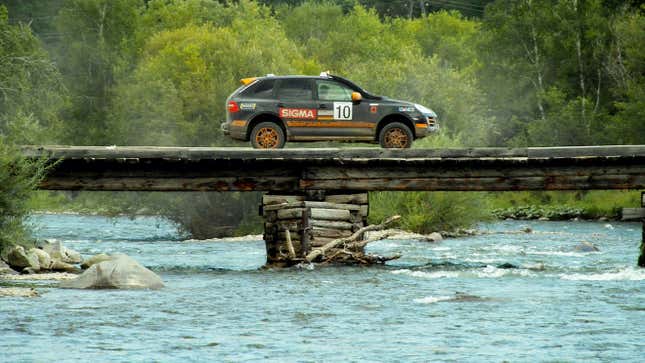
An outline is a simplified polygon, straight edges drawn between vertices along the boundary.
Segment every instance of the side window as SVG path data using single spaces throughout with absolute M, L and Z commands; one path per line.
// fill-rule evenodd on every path
M 331 101 L 351 101 L 352 99 L 351 95 L 353 91 L 349 88 L 336 82 L 320 80 L 319 79 L 316 83 L 318 95 L 318 100 Z
M 254 98 L 267 99 L 273 98 L 273 91 L 275 83 L 275 79 L 269 79 L 267 80 L 261 81 L 251 87 L 243 92 L 243 95 Z
M 284 99 L 309 100 L 313 99 L 311 85 L 308 79 L 282 79 L 279 84 L 279 93 L 278 91 L 279 98 Z

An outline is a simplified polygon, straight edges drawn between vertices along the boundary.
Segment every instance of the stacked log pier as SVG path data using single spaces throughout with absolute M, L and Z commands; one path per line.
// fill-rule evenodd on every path
M 314 248 L 321 247 L 329 242 L 339 238 L 348 237 L 366 225 L 369 210 L 367 193 L 345 193 L 347 194 L 311 195 L 263 195 L 262 213 L 265 229 L 264 237 L 267 250 L 267 266 L 288 266 L 304 261 L 304 257 Z

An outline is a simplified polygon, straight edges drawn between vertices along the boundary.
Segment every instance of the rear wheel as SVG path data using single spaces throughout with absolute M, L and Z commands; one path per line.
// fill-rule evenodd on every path
M 392 122 L 383 127 L 379 135 L 379 141 L 382 148 L 410 148 L 412 144 L 413 138 L 412 132 L 407 126 L 402 123 L 398 122 Z
M 285 136 L 284 132 L 280 126 L 273 122 L 262 122 L 254 127 L 250 135 L 250 140 L 254 149 L 274 149 L 283 148 L 285 143 Z

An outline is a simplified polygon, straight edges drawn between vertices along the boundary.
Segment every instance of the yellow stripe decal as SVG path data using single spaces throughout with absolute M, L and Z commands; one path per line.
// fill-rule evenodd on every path
M 344 121 L 317 122 L 317 121 L 288 121 L 287 124 L 290 127 L 327 127 L 350 128 L 374 128 L 376 124 L 368 122 Z

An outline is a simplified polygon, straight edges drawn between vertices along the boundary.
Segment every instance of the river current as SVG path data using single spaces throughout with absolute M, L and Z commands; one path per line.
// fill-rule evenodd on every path
M 109 362 L 194 361 L 231 362 L 349 362 L 356 361 L 417 362 L 440 361 L 469 362 L 645 362 L 645 270 L 635 267 L 641 235 L 641 224 L 608 222 L 503 222 L 482 224 L 478 228 L 492 233 L 434 243 L 405 240 L 388 240 L 370 244 L 368 251 L 383 255 L 400 254 L 404 256 L 381 267 L 331 267 L 310 269 L 260 270 L 265 260 L 264 242 L 191 241 L 183 239 L 171 223 L 151 217 L 109 219 L 95 216 L 41 215 L 31 217 L 39 238 L 57 238 L 86 257 L 102 252 L 128 254 L 163 277 L 166 287 L 157 291 L 69 290 L 55 288 L 56 282 L 36 282 L 40 298 L 0 298 L 0 362 L 55 362 L 78 361 Z M 585 240 L 599 246 L 600 252 L 584 253 L 573 250 L 575 245 Z M 502 233 L 530 228 L 532 233 Z M 518 268 L 499 268 L 506 263 Z

